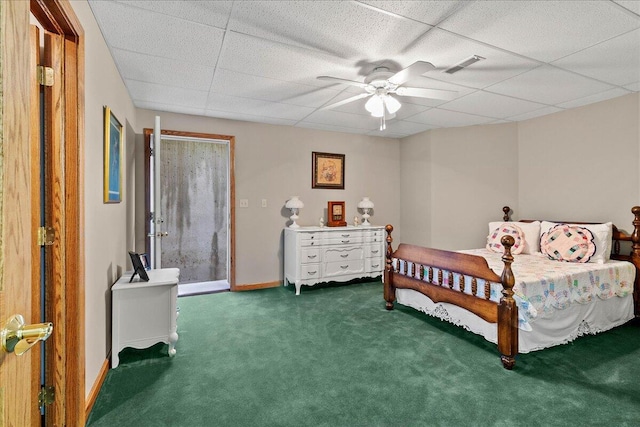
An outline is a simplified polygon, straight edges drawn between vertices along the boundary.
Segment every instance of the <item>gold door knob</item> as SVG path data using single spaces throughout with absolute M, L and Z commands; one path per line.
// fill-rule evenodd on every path
M 26 325 L 22 315 L 16 314 L 9 319 L 0 333 L 0 337 L 2 348 L 5 352 L 10 353 L 15 351 L 16 355 L 22 355 L 38 342 L 46 340 L 51 334 L 53 330 L 53 325 L 51 322 Z

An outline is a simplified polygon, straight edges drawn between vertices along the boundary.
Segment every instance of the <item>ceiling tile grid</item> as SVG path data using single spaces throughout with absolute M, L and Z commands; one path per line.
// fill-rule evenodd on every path
M 524 120 L 640 91 L 640 1 L 615 0 L 579 1 L 390 1 L 297 1 L 89 0 L 91 9 L 136 107 L 228 119 L 399 138 L 439 127 L 453 127 Z M 417 61 L 428 61 L 436 67 L 401 84 L 406 87 L 454 91 L 449 100 L 391 95 L 400 101 L 401 107 L 380 131 L 380 119 L 372 117 L 364 107 L 370 96 L 332 108 L 324 107 L 366 92 L 358 85 L 316 79 L 322 75 L 361 82 L 377 67 L 386 66 L 390 71 L 382 80 Z M 485 58 L 451 75 L 444 71 L 475 55 Z

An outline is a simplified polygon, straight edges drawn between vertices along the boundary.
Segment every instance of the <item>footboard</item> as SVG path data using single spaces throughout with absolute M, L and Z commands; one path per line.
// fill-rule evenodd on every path
M 395 252 L 392 248 L 392 236 L 393 226 L 386 225 L 387 239 L 386 265 L 384 280 L 384 295 L 387 310 L 392 310 L 396 299 L 395 290 L 399 288 L 412 289 L 425 295 L 435 302 L 447 302 L 468 310 L 490 323 L 497 323 L 498 333 L 498 347 L 503 365 L 507 369 L 512 369 L 515 363 L 515 357 L 518 352 L 518 320 L 517 307 L 513 297 L 513 288 L 515 281 L 511 267 L 513 260 L 511 249 L 515 240 L 510 236 L 503 237 L 502 241 L 505 251 L 502 257 L 505 267 L 500 277 L 489 268 L 485 259 L 477 256 L 404 244 L 400 244 Z M 499 303 L 490 300 L 490 283 L 502 284 L 502 296 Z

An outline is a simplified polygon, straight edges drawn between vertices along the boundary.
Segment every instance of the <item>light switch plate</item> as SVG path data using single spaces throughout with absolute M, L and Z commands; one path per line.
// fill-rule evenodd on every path
M 247 208 L 249 207 L 249 203 L 248 199 L 240 199 L 239 202 L 239 207 L 242 208 Z

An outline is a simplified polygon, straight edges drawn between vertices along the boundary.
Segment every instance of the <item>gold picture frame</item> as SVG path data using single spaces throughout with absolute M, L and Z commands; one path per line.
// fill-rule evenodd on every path
M 312 188 L 327 189 L 345 189 L 345 154 L 337 154 L 317 152 L 312 152 Z
M 123 126 L 115 116 L 109 107 L 105 106 L 104 111 L 104 203 L 120 203 L 122 200 L 123 176 Z

